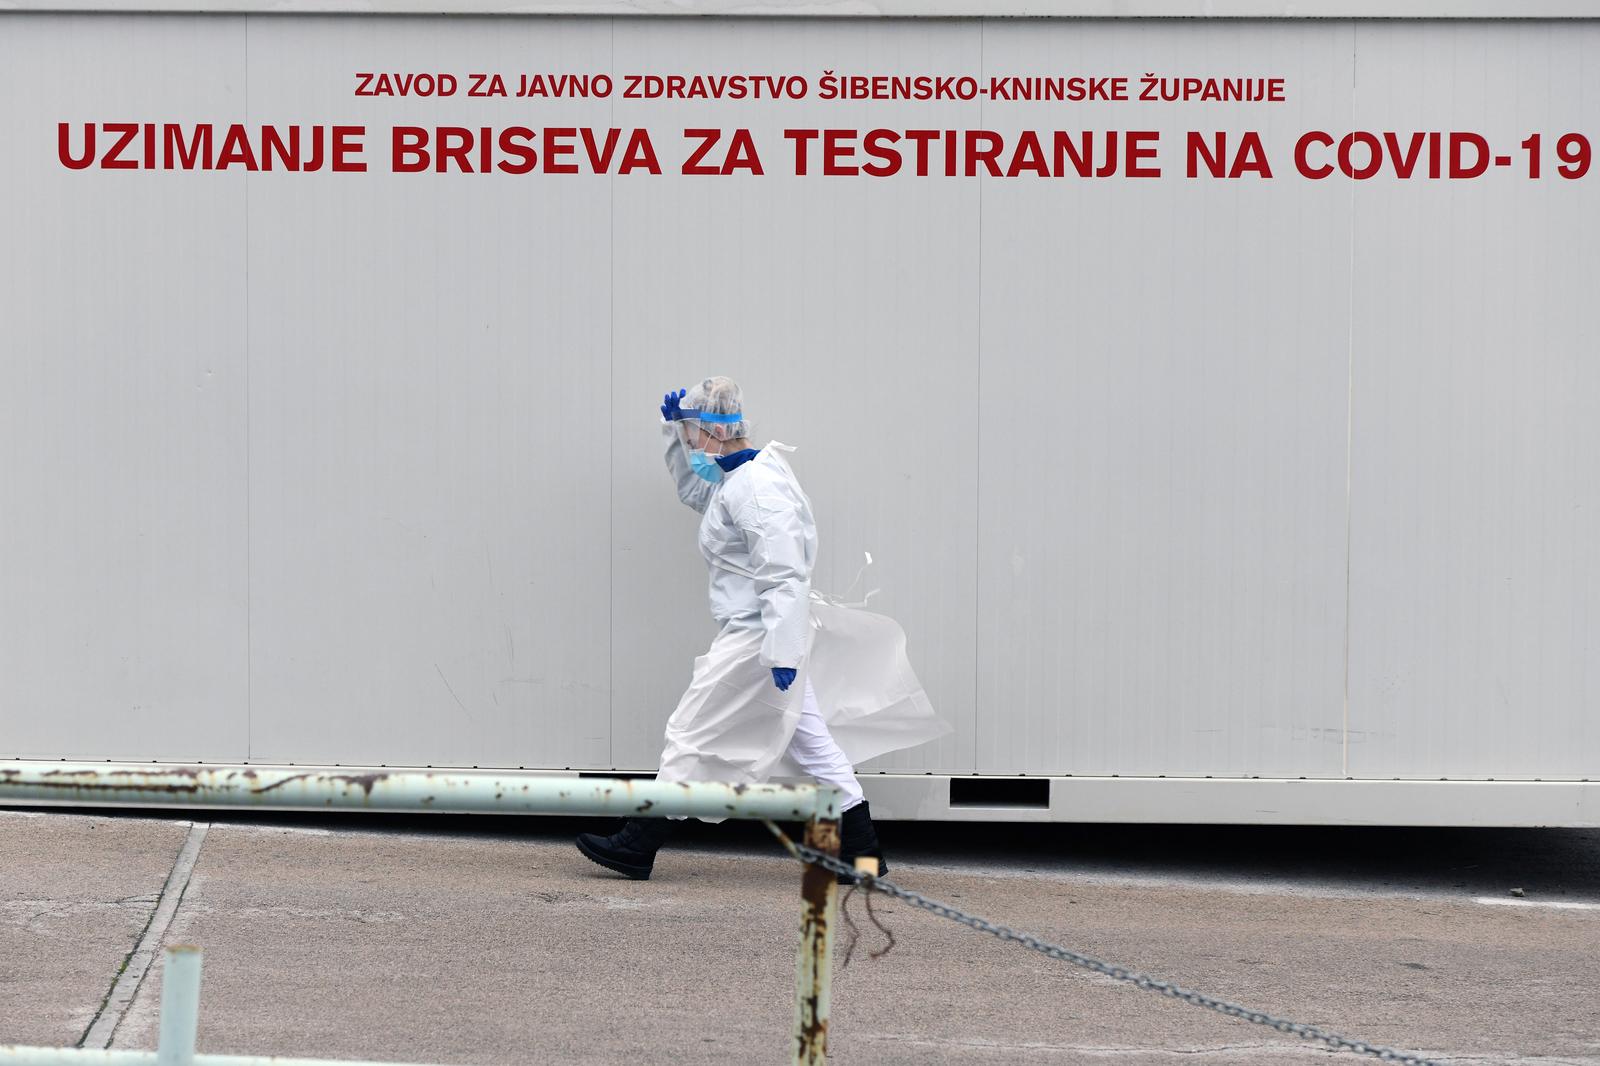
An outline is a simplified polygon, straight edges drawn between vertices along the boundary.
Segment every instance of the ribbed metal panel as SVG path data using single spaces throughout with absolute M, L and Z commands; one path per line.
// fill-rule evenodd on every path
M 972 17 L 1052 19 L 1106 18 L 1269 19 L 1448 19 L 1593 18 L 1594 10 L 1588 0 L 874 0 L 870 3 L 819 3 L 813 0 L 572 0 L 428 0 L 429 13 L 456 15 L 702 16 L 848 18 L 863 20 L 882 17 L 909 19 Z M 415 14 L 417 0 L 137 0 L 140 11 L 298 14 Z M 0 0 L 0 10 L 59 12 L 127 11 L 129 0 Z
M 389 174 L 383 165 L 373 173 L 308 175 L 252 183 L 250 209 L 252 505 L 252 755 L 267 760 L 425 765 L 604 766 L 609 761 L 610 473 L 611 469 L 610 196 L 605 180 L 530 187 L 504 175 Z M 353 91 L 352 57 L 381 60 L 382 69 L 453 70 L 563 64 L 583 69 L 607 63 L 610 34 L 605 24 L 520 22 L 429 30 L 427 23 L 264 19 L 251 22 L 251 118 L 288 123 L 328 110 L 371 127 L 442 124 L 437 100 L 328 100 Z M 510 125 L 524 108 L 506 101 L 476 100 L 466 124 Z M 562 122 L 606 125 L 608 103 L 579 100 L 560 110 Z
M 1600 203 L 1592 179 L 1569 181 L 1554 173 L 1553 138 L 1569 131 L 1593 131 L 1600 96 L 1599 27 L 1560 28 L 1530 23 L 1486 33 L 1421 27 L 1361 28 L 1355 124 L 1427 122 L 1436 128 L 1479 131 L 1520 170 L 1527 162 L 1517 143 L 1534 131 L 1545 134 L 1545 176 L 1540 181 L 1373 183 L 1358 190 L 1355 276 L 1349 773 L 1359 776 L 1534 778 L 1600 777 L 1600 484 L 1600 372 L 1587 316 L 1600 288 Z
M 209 181 L 175 182 L 160 174 L 119 174 L 119 181 L 70 182 L 55 159 L 56 123 L 63 116 L 150 113 L 184 121 L 244 110 L 244 23 L 238 19 L 173 21 L 0 17 L 0 204 L 0 484 L 0 745 L 13 753 L 92 758 L 248 758 L 247 405 L 245 184 L 242 175 L 214 174 Z M 182 62 L 152 63 L 151 56 L 183 57 Z
M 787 441 L 820 520 L 819 588 L 846 594 L 866 551 L 878 561 L 855 591 L 904 623 L 913 660 L 953 735 L 868 769 L 953 774 L 1585 778 L 1600 771 L 1599 658 L 1600 388 L 1584 313 L 1600 283 L 1598 179 L 1561 180 L 1548 146 L 1567 130 L 1597 133 L 1597 24 L 257 17 L 0 15 L 1 198 L 0 290 L 0 756 L 651 770 L 665 720 L 711 634 L 693 528 L 661 469 L 654 397 L 705 372 L 739 376 L 760 437 Z M 54 160 L 56 121 L 367 123 L 372 161 L 389 125 L 650 127 L 668 175 L 221 174 L 67 171 Z M 1274 105 L 357 99 L 354 72 L 358 71 L 667 72 L 1284 75 L 1290 99 Z M 1062 179 L 786 177 L 785 127 L 1161 130 L 1164 178 Z M 1504 154 L 1532 131 L 1547 136 L 1544 179 L 1507 167 L 1477 182 L 1304 180 L 1290 171 L 1299 132 L 1348 129 L 1480 131 Z M 1274 178 L 1183 179 L 1183 133 L 1261 131 Z M 686 127 L 751 129 L 769 172 L 715 178 L 675 175 Z
M 1191 180 L 1169 177 L 1062 183 L 990 182 L 984 186 L 983 327 L 978 771 L 1000 773 L 1337 775 L 1342 733 L 1350 202 L 1348 190 L 1285 179 Z M 1223 26 L 1087 26 L 1059 36 L 1009 24 L 985 28 L 987 68 L 1037 70 L 1049 64 L 1236 70 L 1271 54 L 1323 91 L 1297 90 L 1296 103 L 1264 111 L 1210 105 L 1175 118 L 1171 104 L 1123 105 L 1112 124 L 1119 129 L 1261 129 L 1267 143 L 1292 142 L 1297 130 L 1345 120 L 1351 61 L 1350 27 Z M 1025 128 L 1037 105 L 990 104 L 985 120 L 1002 130 Z
M 977 516 L 970 505 L 975 477 L 979 188 L 971 182 L 874 183 L 785 176 L 783 128 L 810 123 L 865 128 L 888 117 L 880 105 L 732 102 L 693 104 L 617 100 L 614 121 L 618 126 L 747 128 L 768 153 L 763 177 L 620 176 L 613 180 L 616 460 L 613 642 L 615 757 L 619 766 L 655 768 L 664 723 L 713 631 L 704 619 L 705 572 L 693 543 L 697 517 L 677 503 L 660 465 L 651 395 L 700 373 L 729 373 L 741 381 L 758 436 L 795 444 L 793 465 L 813 500 L 819 526 L 818 589 L 845 595 L 871 552 L 874 562 L 851 595 L 884 589 L 871 605 L 903 621 L 923 683 L 957 732 L 929 748 L 879 759 L 873 767 L 970 770 L 972 764 Z M 718 68 L 735 61 L 739 70 L 960 70 L 977 66 L 979 39 L 971 26 L 935 22 L 907 35 L 900 26 L 800 24 L 778 34 L 744 22 L 617 22 L 614 70 L 656 70 L 666 55 L 685 69 Z M 920 115 L 932 125 L 968 126 L 980 120 L 975 103 L 930 104 Z

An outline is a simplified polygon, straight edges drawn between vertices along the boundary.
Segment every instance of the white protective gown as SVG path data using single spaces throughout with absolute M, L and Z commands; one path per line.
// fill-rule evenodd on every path
M 668 723 L 658 780 L 754 783 L 802 774 L 785 756 L 801 714 L 805 685 L 810 682 L 829 732 L 853 764 L 946 735 L 951 727 L 937 718 L 906 657 L 904 631 L 890 618 L 827 601 L 809 588 L 818 542 L 810 505 L 785 457 L 795 449 L 774 441 L 715 485 L 698 478 L 689 467 L 673 423 L 663 422 L 667 462 L 683 502 L 702 513 L 698 544 L 710 570 L 710 608 L 721 629 L 706 653 L 695 660 L 692 681 Z M 776 688 L 770 672 L 773 666 L 797 668 L 797 679 L 786 692 Z

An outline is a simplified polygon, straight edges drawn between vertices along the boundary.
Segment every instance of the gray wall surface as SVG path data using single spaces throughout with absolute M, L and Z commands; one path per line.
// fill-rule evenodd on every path
M 710 16 L 784 18 L 944 18 L 957 17 L 1076 18 L 1491 19 L 1595 18 L 1592 0 L 0 0 L 0 11 L 59 12 L 183 12 L 292 14 L 569 15 L 642 17 L 677 16 Z
M 1600 385 L 1589 313 L 1600 284 L 1600 170 L 1573 181 L 1555 174 L 1554 140 L 1572 130 L 1600 139 L 1600 23 L 901 21 L 0 14 L 0 554 L 0 756 L 650 770 L 693 659 L 711 638 L 693 514 L 679 505 L 659 460 L 658 395 L 710 372 L 739 377 L 760 438 L 787 441 L 820 520 L 819 588 L 844 593 L 870 550 L 873 606 L 903 623 L 914 663 L 953 735 L 870 768 L 933 773 L 1409 778 L 1585 778 L 1600 772 Z M 664 147 L 690 127 L 750 128 L 768 173 L 722 177 L 652 175 L 389 174 L 380 133 L 368 134 L 368 174 L 67 170 L 56 159 L 57 122 L 647 127 Z M 355 71 L 734 73 L 1108 74 L 1284 77 L 1285 103 L 356 98 Z M 1160 130 L 1162 178 L 801 177 L 784 169 L 783 128 Z M 1477 131 L 1515 162 L 1475 180 L 1300 178 L 1291 166 L 1295 138 L 1309 130 Z M 1184 131 L 1260 132 L 1274 177 L 1184 178 Z M 1544 177 L 1527 177 L 1522 138 L 1544 135 Z

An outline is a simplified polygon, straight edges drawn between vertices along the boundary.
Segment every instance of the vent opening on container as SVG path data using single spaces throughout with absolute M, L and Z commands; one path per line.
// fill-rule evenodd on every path
M 951 808 L 1018 808 L 1049 809 L 1049 780 L 1044 778 L 1006 778 L 960 777 L 950 779 L 949 804 Z
M 581 779 L 598 778 L 636 780 L 655 780 L 656 773 L 599 771 L 592 772 L 579 772 L 577 776 Z

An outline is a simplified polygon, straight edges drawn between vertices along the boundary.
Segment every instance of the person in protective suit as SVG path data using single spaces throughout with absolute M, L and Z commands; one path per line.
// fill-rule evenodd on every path
M 710 612 L 722 628 L 705 655 L 696 660 L 692 680 L 667 726 L 658 780 L 760 783 L 777 774 L 801 774 L 842 790 L 841 859 L 873 856 L 887 873 L 870 811 L 851 762 L 830 731 L 813 684 L 813 601 L 810 584 L 818 540 L 811 506 L 785 456 L 794 449 L 775 441 L 760 449 L 750 447 L 739 386 L 727 377 L 710 377 L 691 389 L 668 392 L 661 407 L 666 462 L 682 502 L 701 513 L 698 544 L 710 570 Z M 832 653 L 840 698 L 828 704 L 837 716 L 856 722 L 863 759 L 948 732 L 933 715 L 903 656 L 903 636 L 888 618 L 820 605 L 816 609 L 842 619 L 833 626 L 858 660 L 867 645 L 868 669 L 852 664 L 851 654 Z M 600 865 L 635 879 L 648 879 L 671 824 L 666 818 L 633 818 L 614 835 L 582 834 L 575 841 L 583 854 Z M 893 631 L 887 646 L 860 623 L 887 622 Z

